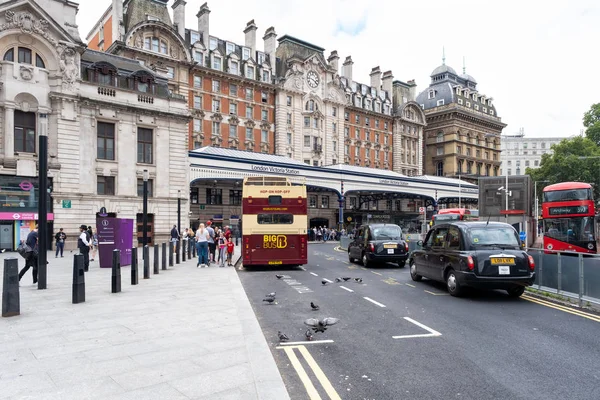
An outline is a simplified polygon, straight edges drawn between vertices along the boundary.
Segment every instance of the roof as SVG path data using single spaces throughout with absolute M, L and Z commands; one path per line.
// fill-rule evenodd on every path
M 562 182 L 560 183 L 559 183 L 547 186 L 543 189 L 544 192 L 549 191 L 559 190 L 578 189 L 586 189 L 591 188 L 591 185 L 587 183 L 581 182 Z
M 95 51 L 95 50 L 86 49 L 80 58 L 84 62 L 88 62 L 92 64 L 98 62 L 108 62 L 120 71 L 126 71 L 133 72 L 143 70 L 156 76 L 155 72 L 143 65 L 137 60 L 127 58 L 104 52 Z
M 302 40 L 286 34 L 277 39 L 279 43 L 283 43 L 287 41 L 290 42 L 296 43 L 309 48 L 315 51 L 319 52 L 323 52 L 325 49 Z
M 477 82 L 474 77 L 473 77 L 470 75 L 465 73 L 459 76 L 466 81 L 471 81 L 469 82 L 477 83 Z
M 450 178 L 438 176 L 422 175 L 424 176 L 420 176 L 421 179 L 430 180 L 428 181 L 444 182 L 456 184 L 461 184 L 461 186 L 469 187 L 468 186 L 478 187 L 477 185 L 470 183 L 466 181 L 454 178 Z
M 449 66 L 445 64 L 443 64 L 435 68 L 431 74 L 431 76 L 432 76 L 444 73 L 448 73 L 455 74 L 456 76 L 456 71 L 452 68 Z
M 264 161 L 287 165 L 302 166 L 306 166 L 306 164 L 287 157 L 269 154 L 246 151 L 229 149 L 209 146 L 208 146 L 190 151 L 192 158 L 194 154 L 201 155 L 210 155 L 224 157 L 237 160 L 258 161 Z
M 322 169 L 336 170 L 352 172 L 366 173 L 376 175 L 384 175 L 393 178 L 405 178 L 408 176 L 398 173 L 389 170 L 364 167 L 342 164 L 335 164 L 333 165 L 323 166 Z

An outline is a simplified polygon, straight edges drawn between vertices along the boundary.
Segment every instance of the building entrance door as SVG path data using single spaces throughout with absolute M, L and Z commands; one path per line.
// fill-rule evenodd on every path
M 14 249 L 13 236 L 13 224 L 4 223 L 0 225 L 0 249 L 12 250 Z

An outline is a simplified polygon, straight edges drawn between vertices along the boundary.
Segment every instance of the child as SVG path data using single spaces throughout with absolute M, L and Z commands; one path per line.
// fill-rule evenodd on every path
M 234 250 L 234 244 L 232 241 L 232 240 L 230 236 L 227 240 L 227 265 L 229 266 L 233 266 L 232 262 L 232 258 Z
M 226 246 L 226 240 L 222 232 L 220 232 L 218 236 L 217 243 L 219 251 L 218 254 L 218 258 L 220 266 L 220 267 L 224 267 L 225 258 Z

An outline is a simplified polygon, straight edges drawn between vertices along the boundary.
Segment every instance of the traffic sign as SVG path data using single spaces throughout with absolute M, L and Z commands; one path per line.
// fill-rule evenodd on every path
M 519 233 L 519 237 L 521 241 L 525 241 L 526 239 L 526 233 L 523 231 L 522 231 Z
M 200 210 L 205 210 L 205 205 L 202 204 L 199 206 Z
M 419 207 L 419 212 L 420 214 L 424 214 L 426 210 L 426 208 L 424 207 Z

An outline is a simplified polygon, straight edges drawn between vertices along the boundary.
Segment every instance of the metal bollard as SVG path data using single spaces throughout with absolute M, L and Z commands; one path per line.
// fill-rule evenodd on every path
M 159 250 L 158 245 L 155 245 L 154 248 L 154 258 L 153 262 L 154 270 L 154 274 L 159 274 Z
M 144 279 L 150 279 L 149 254 L 149 250 L 148 245 L 147 245 L 143 247 L 143 264 L 144 262 L 143 271 Z
M 182 262 L 185 262 L 186 260 L 186 256 L 187 248 L 186 243 L 187 245 L 187 240 L 185 240 L 184 242 L 183 240 L 183 245 L 181 251 L 182 249 Z
M 172 246 L 173 246 L 172 242 L 169 242 L 168 244 L 169 252 L 168 250 L 169 258 L 169 266 L 172 267 L 173 265 L 173 250 Z
M 20 315 L 20 300 L 18 270 L 18 258 L 8 258 L 4 260 L 3 286 L 2 295 L 2 317 L 8 317 Z
M 162 245 L 162 270 L 167 270 L 167 249 L 167 245 L 168 244 L 164 243 Z
M 113 249 L 112 268 L 111 293 L 117 293 L 121 292 L 121 271 L 120 254 L 120 250 L 116 249 L 114 251 Z
M 72 303 L 75 304 L 85 302 L 85 282 L 84 259 L 84 255 L 78 254 L 74 255 L 73 264 L 73 271 L 72 294 Z
M 176 264 L 180 264 L 180 253 L 181 247 L 179 239 L 176 243 Z
M 190 261 L 192 258 L 192 254 L 193 240 L 190 238 L 188 238 L 187 244 L 188 242 L 187 249 L 187 257 Z
M 197 245 L 195 240 L 194 238 L 193 243 L 192 254 L 193 258 L 196 258 L 197 256 Z
M 136 285 L 139 283 L 138 264 L 138 250 L 137 246 L 132 248 L 131 267 L 131 285 Z

